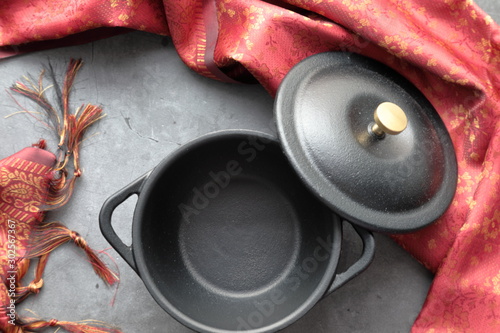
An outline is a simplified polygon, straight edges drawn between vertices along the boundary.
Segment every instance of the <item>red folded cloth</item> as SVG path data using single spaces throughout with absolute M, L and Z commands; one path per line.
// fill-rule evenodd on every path
M 450 132 L 456 151 L 459 168 L 457 193 L 449 210 L 432 226 L 411 234 L 393 237 L 436 275 L 426 302 L 413 327 L 414 332 L 439 332 L 448 331 L 471 332 L 500 332 L 500 326 L 500 144 L 500 27 L 470 0 L 356 0 L 314 1 L 292 0 L 287 1 L 225 0 L 209 1 L 163 0 L 127 1 L 69 0 L 63 5 L 51 5 L 42 0 L 31 0 L 29 6 L 19 1 L 0 3 L 0 12 L 9 18 L 1 21 L 0 45 L 5 56 L 48 46 L 39 40 L 59 39 L 60 45 L 76 42 L 67 36 L 87 38 L 92 29 L 105 27 L 138 29 L 171 36 L 180 56 L 189 67 L 206 76 L 228 81 L 244 81 L 254 77 L 273 95 L 290 68 L 305 57 L 324 51 L 352 51 L 379 60 L 404 75 L 422 91 L 438 111 Z

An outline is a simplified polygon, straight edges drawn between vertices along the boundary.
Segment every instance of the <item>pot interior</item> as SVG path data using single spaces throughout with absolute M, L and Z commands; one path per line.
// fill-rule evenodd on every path
M 133 241 L 134 253 L 141 277 L 151 293 L 162 307 L 184 324 L 201 331 L 273 331 L 290 323 L 311 308 L 324 293 L 334 274 L 340 252 L 340 237 L 340 221 L 306 189 L 289 164 L 277 142 L 263 135 L 234 133 L 209 136 L 183 147 L 164 161 L 155 169 L 142 192 L 135 212 Z

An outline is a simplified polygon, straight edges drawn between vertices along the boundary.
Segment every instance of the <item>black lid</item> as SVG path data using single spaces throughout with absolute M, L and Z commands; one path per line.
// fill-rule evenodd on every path
M 442 215 L 450 204 L 455 192 L 457 177 L 457 166 L 453 146 L 446 128 L 433 107 L 417 88 L 400 75 L 383 64 L 356 54 L 336 52 L 316 54 L 300 62 L 288 73 L 278 90 L 275 107 L 277 126 L 284 151 L 300 176 L 313 192 L 335 211 L 352 222 L 373 230 L 391 232 L 404 232 L 422 228 Z M 378 106 L 385 102 L 396 111 L 389 110 L 389 117 L 400 117 L 397 105 L 406 113 L 407 125 L 401 133 L 394 135 L 382 133 L 384 119 L 375 127 L 374 113 Z

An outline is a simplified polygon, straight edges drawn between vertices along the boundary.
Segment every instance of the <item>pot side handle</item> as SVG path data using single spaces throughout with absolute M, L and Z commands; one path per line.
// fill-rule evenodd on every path
M 132 269 L 138 273 L 133 253 L 132 246 L 126 246 L 116 233 L 111 223 L 112 214 L 117 207 L 132 195 L 140 195 L 142 185 L 149 175 L 149 173 L 147 173 L 114 194 L 106 200 L 101 209 L 99 216 L 100 229 L 105 238 L 124 260 L 130 265 Z
M 364 271 L 368 267 L 372 261 L 374 257 L 375 251 L 375 240 L 373 234 L 369 231 L 363 228 L 353 225 L 352 225 L 356 232 L 362 240 L 363 246 L 362 254 L 358 260 L 344 272 L 337 274 L 334 279 L 332 284 L 324 296 L 324 298 Z

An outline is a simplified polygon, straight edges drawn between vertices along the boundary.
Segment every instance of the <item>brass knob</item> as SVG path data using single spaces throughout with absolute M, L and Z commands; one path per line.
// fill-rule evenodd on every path
M 371 128 L 372 132 L 378 136 L 382 136 L 386 133 L 392 135 L 396 135 L 400 133 L 405 130 L 407 126 L 408 120 L 404 111 L 397 105 L 393 103 L 389 102 L 385 102 L 380 104 L 377 108 L 374 113 L 374 117 L 375 123 Z

